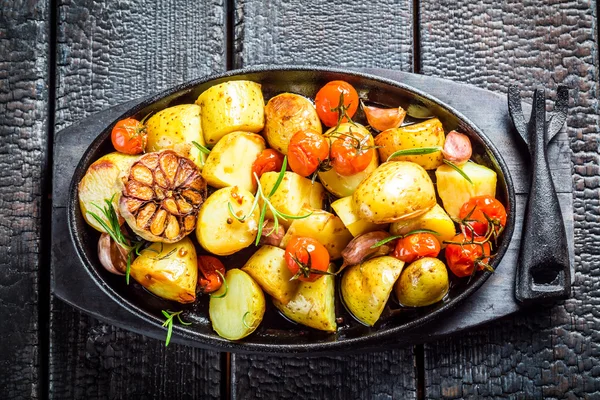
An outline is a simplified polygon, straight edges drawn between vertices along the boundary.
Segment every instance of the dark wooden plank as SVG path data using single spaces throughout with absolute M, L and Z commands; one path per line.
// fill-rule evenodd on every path
M 210 3 L 187 1 L 170 2 L 137 0 L 124 2 L 108 2 L 89 0 L 59 1 L 58 18 L 56 123 L 58 129 L 69 125 L 85 116 L 116 104 L 157 91 L 181 82 L 225 69 L 225 56 L 223 2 L 218 0 Z M 75 310 L 53 297 L 51 301 L 50 394 L 52 398 L 169 398 L 221 398 L 221 354 L 172 344 L 167 349 L 162 342 L 101 323 Z
M 40 279 L 42 200 L 45 188 L 47 163 L 49 28 L 49 1 L 5 1 L 0 8 L 0 139 L 2 143 L 0 153 L 0 231 L 0 342 L 0 399 L 27 399 L 40 397 L 43 384 L 41 366 L 41 343 L 45 340 L 39 330 L 39 306 L 48 303 L 43 291 L 39 291 L 40 286 L 48 284 Z
M 425 346 L 425 397 L 436 398 L 524 397 L 529 398 L 597 398 L 600 394 L 600 382 L 596 366 L 599 362 L 597 348 L 600 320 L 592 310 L 600 301 L 596 290 L 599 278 L 593 271 L 600 261 L 600 252 L 597 245 L 599 228 L 598 129 L 599 122 L 597 25 L 594 1 L 569 0 L 560 2 L 518 1 L 502 2 L 479 0 L 460 4 L 423 0 L 421 4 L 421 65 L 424 73 L 471 83 L 496 91 L 505 92 L 509 84 L 516 83 L 529 92 L 536 86 L 546 86 L 553 97 L 557 85 L 562 82 L 572 88 L 572 99 L 567 131 L 574 165 L 575 279 L 572 298 L 550 308 L 535 308 L 461 336 L 442 340 Z

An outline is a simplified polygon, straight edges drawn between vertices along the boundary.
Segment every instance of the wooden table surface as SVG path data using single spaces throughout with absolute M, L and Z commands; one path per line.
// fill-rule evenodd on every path
M 4 0 L 0 6 L 0 280 L 0 399 L 210 398 L 239 399 L 321 399 L 498 398 L 600 398 L 600 307 L 600 266 L 599 81 L 598 6 L 595 0 L 474 0 L 466 1 L 408 0 L 357 1 L 351 0 L 214 0 L 210 1 L 174 0 Z M 503 93 L 514 83 L 530 95 L 535 86 L 546 86 L 552 94 L 561 82 L 573 89 L 568 125 L 573 166 L 576 272 L 572 298 L 553 307 L 529 310 L 470 332 L 428 344 L 361 355 L 313 358 L 287 358 L 224 354 L 160 342 L 101 323 L 73 309 L 51 295 L 49 266 L 51 165 L 54 133 L 83 117 L 116 104 L 210 73 L 252 65 L 277 65 L 306 64 L 345 67 L 389 68 L 443 77 Z

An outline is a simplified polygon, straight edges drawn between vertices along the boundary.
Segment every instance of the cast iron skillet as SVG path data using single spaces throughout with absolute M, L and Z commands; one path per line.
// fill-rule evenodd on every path
M 360 97 L 370 102 L 391 106 L 417 104 L 424 106 L 442 121 L 446 132 L 456 129 L 468 135 L 472 141 L 474 159 L 496 171 L 498 175 L 497 196 L 507 208 L 508 216 L 506 228 L 497 250 L 497 256 L 491 264 L 496 268 L 508 247 L 515 223 L 515 194 L 508 169 L 495 146 L 476 126 L 460 113 L 429 95 L 407 85 L 362 73 L 332 69 L 300 67 L 269 68 L 262 67 L 233 71 L 208 77 L 186 83 L 149 97 L 114 121 L 92 142 L 80 161 L 70 185 L 68 207 L 68 222 L 71 237 L 81 262 L 96 284 L 113 300 L 138 317 L 160 328 L 164 319 L 160 310 L 184 310 L 184 319 L 194 323 L 190 326 L 175 325 L 174 329 L 185 338 L 195 341 L 198 346 L 226 351 L 288 354 L 293 353 L 329 353 L 366 347 L 392 340 L 396 336 L 439 318 L 475 292 L 490 276 L 490 272 L 480 272 L 468 283 L 464 280 L 452 282 L 448 296 L 441 302 L 431 306 L 417 309 L 402 309 L 391 299 L 379 322 L 373 327 L 367 327 L 357 322 L 347 312 L 336 294 L 336 315 L 342 318 L 337 332 L 333 334 L 313 330 L 287 321 L 268 303 L 264 320 L 256 332 L 243 340 L 232 342 L 219 337 L 211 328 L 207 310 L 208 298 L 200 296 L 195 304 L 183 305 L 158 298 L 133 281 L 128 287 L 123 277 L 110 274 L 99 263 L 97 256 L 97 242 L 99 234 L 85 223 L 78 204 L 77 186 L 90 164 L 104 154 L 113 151 L 110 139 L 111 128 L 120 119 L 134 115 L 139 119 L 148 114 L 176 104 L 193 103 L 200 93 L 213 85 L 230 80 L 249 80 L 261 83 L 265 100 L 283 92 L 293 92 L 313 98 L 320 87 L 331 80 L 346 80 L 356 88 Z M 241 267 L 248 254 L 224 260 L 227 267 Z

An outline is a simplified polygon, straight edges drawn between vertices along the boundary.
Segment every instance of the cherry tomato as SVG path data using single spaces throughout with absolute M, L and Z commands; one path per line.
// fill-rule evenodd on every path
M 261 152 L 254 162 L 252 168 L 252 176 L 254 176 L 255 172 L 259 179 L 265 172 L 278 172 L 281 170 L 284 158 L 282 154 L 272 149 L 266 149 Z
M 406 115 L 406 111 L 401 107 L 386 109 L 363 105 L 363 109 L 368 121 L 369 125 L 375 129 L 382 131 L 393 128 L 399 127 L 402 123 Z
M 358 137 L 356 133 L 340 136 L 334 140 L 331 146 L 330 156 L 333 169 L 339 174 L 343 176 L 350 176 L 358 173 L 366 169 L 371 162 L 375 153 L 373 148 L 369 148 L 368 137 Z
M 414 233 L 398 240 L 395 248 L 392 254 L 392 256 L 409 264 L 416 260 L 425 257 L 437 257 L 440 251 L 441 247 L 439 242 L 435 235 L 428 233 Z
M 494 223 L 494 228 L 498 231 L 505 226 L 507 217 L 505 207 L 496 199 L 488 195 L 478 196 L 473 197 L 462 206 L 459 213 L 459 218 L 462 220 L 466 219 L 465 223 L 471 226 L 476 235 L 481 236 L 485 236 L 488 231 L 488 221 L 485 216 L 486 216 Z
M 312 282 L 324 275 L 318 271 L 326 272 L 328 270 L 330 258 L 327 249 L 315 239 L 304 237 L 294 237 L 288 243 L 286 249 L 284 258 L 291 273 L 301 281 Z
M 340 113 L 340 102 L 341 94 L 343 94 L 343 105 L 342 109 L 346 115 L 341 119 L 341 123 L 349 121 L 346 117 L 352 118 L 356 112 L 359 102 L 357 93 L 353 86 L 344 81 L 331 81 L 320 89 L 315 98 L 317 113 L 322 122 L 328 127 L 332 127 L 337 125 Z
M 199 287 L 202 293 L 211 293 L 217 291 L 222 285 L 223 281 L 223 277 L 225 274 L 225 268 L 222 262 L 214 256 L 202 255 L 198 257 L 199 279 Z
M 317 132 L 312 130 L 304 130 L 296 133 L 291 138 L 288 148 L 288 161 L 291 169 L 296 173 L 305 177 L 314 173 L 318 168 L 320 163 L 329 158 L 329 142 L 324 136 Z
M 143 153 L 146 143 L 146 138 L 147 138 L 145 125 L 139 121 L 133 118 L 127 118 L 117 122 L 117 123 L 113 128 L 111 134 L 111 140 L 114 147 L 119 152 L 132 155 Z
M 489 242 L 482 243 L 485 238 L 475 236 L 474 241 L 479 243 L 470 244 L 470 234 L 458 234 L 450 241 L 463 244 L 448 244 L 445 250 L 445 255 L 448 267 L 457 277 L 464 277 L 471 276 L 474 270 L 476 264 L 479 270 L 483 270 L 489 262 L 489 258 L 491 250 Z

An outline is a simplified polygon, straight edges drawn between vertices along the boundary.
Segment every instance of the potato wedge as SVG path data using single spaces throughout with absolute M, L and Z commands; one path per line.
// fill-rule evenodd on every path
M 395 285 L 395 292 L 398 299 L 401 304 L 408 307 L 421 307 L 430 305 L 442 300 L 449 290 L 449 282 L 448 273 L 445 264 L 440 260 L 436 258 L 427 257 L 415 261 L 409 265 L 404 269 Z
M 258 230 L 259 211 L 257 207 L 249 216 L 255 197 L 247 191 L 234 186 L 220 189 L 209 196 L 203 204 L 199 212 L 196 230 L 196 236 L 199 243 L 204 249 L 214 254 L 223 256 L 232 254 L 250 245 L 255 240 Z M 230 204 L 235 214 L 240 218 L 247 217 L 242 222 L 232 216 L 229 209 Z
M 399 276 L 404 266 L 404 262 L 389 256 L 383 256 L 367 260 L 367 261 L 347 268 L 342 278 L 341 285 L 341 291 L 344 302 L 349 311 L 359 320 L 367 325 L 372 326 L 377 322 L 383 310 L 395 283 Z
M 257 157 L 265 148 L 265 141 L 261 136 L 253 133 L 243 132 L 232 132 L 224 137 L 215 145 L 208 156 L 201 174 L 210 186 L 221 188 L 229 186 L 237 186 L 242 189 L 255 193 L 257 188 L 256 180 L 252 175 L 252 166 Z
M 376 151 L 375 156 L 365 170 L 357 174 L 349 176 L 343 176 L 339 174 L 333 169 L 324 172 L 319 170 L 318 176 L 324 187 L 331 193 L 337 197 L 344 197 L 351 196 L 362 181 L 373 171 L 379 166 L 379 158 Z M 363 126 L 359 124 L 355 125 L 348 123 L 342 123 L 338 129 L 339 133 L 348 133 L 351 129 L 353 133 L 358 132 L 364 135 L 370 135 L 368 146 L 373 146 L 374 142 L 372 137 L 367 129 Z M 331 134 L 334 128 L 331 128 L 324 134 L 327 135 Z
M 464 177 L 451 167 L 445 164 L 438 167 L 436 171 L 437 189 L 445 210 L 453 218 L 459 218 L 460 207 L 473 196 L 489 195 L 495 198 L 497 178 L 496 173 L 492 170 L 482 165 L 471 162 L 468 162 L 459 167 L 471 180 L 474 184 L 470 184 Z
M 160 297 L 182 303 L 190 303 L 196 300 L 196 287 L 198 280 L 198 268 L 196 251 L 192 241 L 187 237 L 175 243 L 154 243 L 142 252 L 132 263 L 130 269 L 130 276 L 151 292 Z
M 169 149 L 173 150 L 179 154 L 190 159 L 201 169 L 202 169 L 206 156 L 192 143 L 194 141 L 202 145 L 205 145 L 204 137 L 201 129 L 200 106 L 193 104 L 183 104 L 164 109 L 150 117 L 146 123 L 147 137 L 146 152 L 152 152 Z
M 392 223 L 390 227 L 390 233 L 393 235 L 402 235 L 414 230 L 425 229 L 433 230 L 438 233 L 437 238 L 440 242 L 442 248 L 446 246 L 443 241 L 452 239 L 456 234 L 455 224 L 452 220 L 440 205 L 438 203 L 428 211 L 420 216 Z
M 379 167 L 362 182 L 352 196 L 353 202 L 353 208 L 359 218 L 378 224 L 398 221 L 419 216 L 433 207 L 436 203 L 436 198 L 434 186 L 426 171 L 419 165 L 411 162 L 399 161 L 391 161 L 383 164 Z
M 288 146 L 291 138 L 296 132 L 310 129 L 322 134 L 322 126 L 314 105 L 306 97 L 291 93 L 282 93 L 270 99 L 265 107 L 265 121 L 264 134 L 270 146 L 283 154 L 288 154 Z
M 360 236 L 360 235 L 377 230 L 387 230 L 389 224 L 376 224 L 366 220 L 360 219 L 353 208 L 352 201 L 352 196 L 348 196 L 337 200 L 331 204 L 331 206 L 347 228 L 354 237 Z
M 335 332 L 337 328 L 335 312 L 335 305 L 334 276 L 330 275 L 325 275 L 313 282 L 304 282 L 300 281 L 298 288 L 293 298 L 286 305 L 273 298 L 273 304 L 288 318 L 293 321 L 315 329 L 331 332 Z
M 91 164 L 78 186 L 78 195 L 80 207 L 83 217 L 88 224 L 98 231 L 106 233 L 101 224 L 93 218 L 90 212 L 94 213 L 108 224 L 108 221 L 103 214 L 95 205 L 105 208 L 105 200 L 113 199 L 113 205 L 116 211 L 119 209 L 118 204 L 121 193 L 123 189 L 123 183 L 121 179 L 128 174 L 129 169 L 134 162 L 139 159 L 139 156 L 128 155 L 117 152 L 112 152 L 100 158 Z
M 375 145 L 381 146 L 378 150 L 382 162 L 386 161 L 390 155 L 399 150 L 427 147 L 433 147 L 438 146 L 443 148 L 445 140 L 444 130 L 441 121 L 435 117 L 419 123 L 402 127 L 389 129 L 382 132 L 375 138 Z M 440 150 L 437 152 L 423 155 L 403 156 L 392 158 L 396 161 L 410 161 L 418 164 L 427 170 L 435 169 L 443 163 L 443 156 Z
M 265 310 L 265 297 L 259 285 L 245 272 L 239 269 L 232 269 L 227 271 L 225 276 L 227 283 L 227 288 L 224 284 L 209 300 L 209 315 L 213 328 L 218 335 L 229 340 L 239 340 L 249 335 L 256 330 L 262 321 Z
M 256 251 L 245 264 L 242 270 L 250 275 L 261 287 L 264 291 L 283 304 L 288 304 L 290 300 L 294 297 L 300 281 L 296 280 L 290 280 L 293 276 L 288 268 L 284 256 L 286 251 L 278 247 L 268 245 L 264 245 Z
M 340 218 L 324 210 L 316 210 L 304 209 L 302 214 L 306 215 L 312 212 L 307 218 L 293 220 L 281 242 L 280 246 L 285 248 L 290 240 L 293 236 L 304 237 L 309 237 L 318 241 L 328 250 L 331 260 L 335 260 L 341 258 L 341 253 L 353 237 L 345 226 Z
M 207 146 L 212 147 L 226 134 L 236 131 L 242 131 L 256 133 L 262 130 L 264 126 L 264 101 L 260 84 L 254 82 L 241 80 L 239 81 L 229 81 L 213 86 L 202 93 L 195 102 L 201 107 L 201 117 L 202 129 Z

